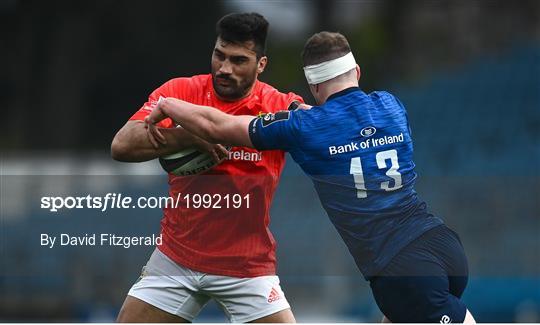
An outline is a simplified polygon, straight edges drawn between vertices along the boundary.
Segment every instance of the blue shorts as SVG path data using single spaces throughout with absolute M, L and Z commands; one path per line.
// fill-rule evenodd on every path
M 468 266 L 463 247 L 457 234 L 445 225 L 441 225 L 426 232 L 400 251 L 378 275 L 370 279 L 370 285 L 377 304 L 383 313 L 391 322 L 404 323 L 409 322 L 420 323 L 424 322 L 437 323 L 463 323 L 466 313 L 466 307 L 460 298 L 466 287 L 468 278 Z

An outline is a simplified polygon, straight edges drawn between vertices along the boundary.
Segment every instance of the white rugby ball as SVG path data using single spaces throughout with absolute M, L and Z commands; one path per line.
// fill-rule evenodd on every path
M 217 164 L 212 158 L 210 154 L 204 152 L 204 153 L 194 148 L 186 148 L 176 153 L 158 158 L 159 162 L 163 169 L 169 173 L 179 176 L 184 176 L 195 175 L 206 171 L 217 165 Z

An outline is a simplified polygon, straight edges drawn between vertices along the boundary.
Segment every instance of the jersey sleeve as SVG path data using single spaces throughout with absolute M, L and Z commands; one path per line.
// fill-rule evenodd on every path
M 248 132 L 252 143 L 255 149 L 260 150 L 272 150 L 279 149 L 289 151 L 297 147 L 300 142 L 300 115 L 301 110 L 296 110 L 294 111 L 279 111 L 275 113 L 269 113 L 253 119 L 250 123 Z
M 410 136 L 412 136 L 412 130 L 410 126 L 407 110 L 406 109 L 402 102 L 395 96 L 392 95 L 393 99 L 395 100 L 397 104 L 402 110 L 406 120 L 407 125 L 407 129 Z
M 149 95 L 148 99 L 136 113 L 131 116 L 130 120 L 144 120 L 145 117 L 149 115 L 157 103 L 160 98 L 173 97 L 181 99 L 186 99 L 181 97 L 183 83 L 179 80 L 181 79 L 174 79 L 168 81 L 156 89 Z M 158 126 L 166 128 L 174 127 L 174 124 L 171 119 L 167 118 L 158 123 Z

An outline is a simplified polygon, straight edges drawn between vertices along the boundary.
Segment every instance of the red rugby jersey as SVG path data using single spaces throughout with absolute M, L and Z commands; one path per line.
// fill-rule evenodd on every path
M 285 161 L 284 152 L 279 150 L 259 152 L 254 149 L 242 147 L 233 147 L 227 160 L 203 174 L 182 177 L 169 174 L 169 194 L 174 198 L 181 198 L 178 208 L 169 207 L 164 209 L 164 216 L 161 222 L 161 230 L 163 242 L 159 249 L 170 258 L 180 264 L 195 270 L 212 274 L 240 277 L 251 277 L 275 274 L 275 241 L 269 229 L 269 212 L 273 196 Z M 304 102 L 301 97 L 292 93 L 284 94 L 267 84 L 257 80 L 249 96 L 235 102 L 224 102 L 217 98 L 213 90 L 211 74 L 209 74 L 170 80 L 154 91 L 141 109 L 132 116 L 130 120 L 143 120 L 160 97 L 175 97 L 195 104 L 216 107 L 224 112 L 236 115 L 254 115 L 286 109 L 293 100 Z M 212 200 L 212 208 L 193 208 L 193 199 L 197 195 L 211 194 Z M 235 199 L 241 198 L 241 208 L 234 208 L 232 197 L 236 194 Z M 163 127 L 173 127 L 172 121 L 168 119 L 161 122 Z

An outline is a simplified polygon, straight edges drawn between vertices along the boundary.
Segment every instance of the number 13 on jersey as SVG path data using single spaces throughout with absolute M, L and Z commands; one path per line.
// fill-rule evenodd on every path
M 381 189 L 388 191 L 393 191 L 402 187 L 402 180 L 401 175 L 398 171 L 399 167 L 398 159 L 396 149 L 384 151 L 376 153 L 376 161 L 379 169 L 388 169 L 386 161 L 390 159 L 390 166 L 386 173 L 386 175 L 394 180 L 394 185 L 390 188 L 390 181 L 385 181 L 380 184 Z M 365 184 L 363 170 L 360 156 L 351 158 L 350 170 L 350 174 L 352 174 L 354 179 L 355 187 L 357 190 L 357 198 L 367 198 L 367 190 Z

